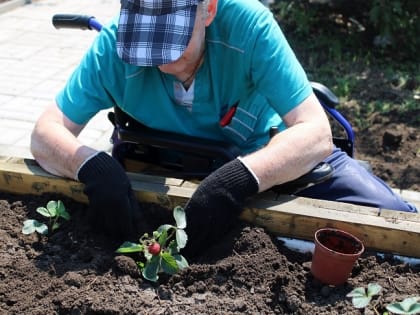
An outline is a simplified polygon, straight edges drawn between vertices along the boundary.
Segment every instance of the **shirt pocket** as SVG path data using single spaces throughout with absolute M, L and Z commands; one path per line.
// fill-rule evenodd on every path
M 241 147 L 245 146 L 248 141 L 254 133 L 261 111 L 264 106 L 262 106 L 266 101 L 262 96 L 255 93 L 256 94 L 249 97 L 245 98 L 241 100 L 235 105 L 236 109 L 232 117 L 228 123 L 220 127 L 225 137 L 226 137 L 235 144 Z M 229 113 L 229 108 L 227 112 L 223 114 L 226 115 Z

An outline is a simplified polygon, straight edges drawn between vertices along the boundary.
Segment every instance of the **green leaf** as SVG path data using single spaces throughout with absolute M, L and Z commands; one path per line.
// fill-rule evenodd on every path
M 47 209 L 50 213 L 52 217 L 54 217 L 58 215 L 58 202 L 53 200 L 52 200 L 47 203 Z
M 379 294 L 382 289 L 382 288 L 379 284 L 373 283 L 369 283 L 368 286 L 367 291 L 367 295 L 368 297 L 372 297 Z
M 353 298 L 352 299 L 352 303 L 355 308 L 364 308 L 370 303 L 371 299 L 372 298 L 368 296 L 367 297 L 365 288 L 361 287 L 357 287 L 345 296 Z
M 35 228 L 34 221 L 36 221 L 37 220 L 28 219 L 30 220 L 25 220 L 22 229 L 22 233 L 27 235 L 35 232 Z
M 354 289 L 351 292 L 346 295 L 348 297 L 366 297 L 366 289 L 363 287 L 358 287 Z
M 355 308 L 365 308 L 370 302 L 373 296 L 378 295 L 382 288 L 379 284 L 374 283 L 368 284 L 367 292 L 364 287 L 360 287 L 356 288 L 346 295 L 347 297 L 351 297 L 352 299 L 352 303 Z
M 369 306 L 370 300 L 371 302 L 371 297 L 368 297 L 365 296 L 361 297 L 353 297 L 352 299 L 352 303 L 355 308 L 365 308 L 368 304 Z
M 399 302 L 395 302 L 397 303 L 393 303 L 386 306 L 386 309 L 391 312 L 395 314 L 405 314 L 405 312 L 403 308 L 402 307 Z
M 56 215 L 52 215 L 48 209 L 44 207 L 38 207 L 36 210 L 38 213 L 45 217 L 53 217 Z
M 163 232 L 157 231 L 153 231 L 152 236 L 153 239 L 156 239 L 160 237 L 160 234 Z
M 393 303 L 386 306 L 386 309 L 392 313 L 397 314 L 419 314 L 420 312 L 420 304 L 416 302 L 420 299 L 420 297 L 410 297 L 405 299 L 401 302 Z
M 420 297 L 409 297 L 405 299 L 400 303 L 407 312 L 411 312 L 412 311 L 414 306 L 418 307 L 417 308 L 417 311 L 420 306 L 420 304 L 419 303 L 415 303 L 420 299 Z
M 177 229 L 176 232 L 176 239 L 178 247 L 181 249 L 185 247 L 187 243 L 188 237 L 185 231 L 181 229 Z
M 188 262 L 187 261 L 182 255 L 178 254 L 172 256 L 175 258 L 175 259 L 177 263 L 179 269 L 183 269 L 189 266 Z
M 162 259 L 160 255 L 156 255 L 158 256 L 153 256 L 150 261 L 149 261 L 145 264 L 145 268 L 143 269 L 142 274 L 144 278 L 150 281 L 156 282 L 159 278 L 157 274 L 160 268 L 161 262 Z
M 22 233 L 27 235 L 30 234 L 34 233 L 35 231 L 41 234 L 46 235 L 48 232 L 48 228 L 45 224 L 38 221 L 37 220 L 29 219 L 30 220 L 25 220 L 24 223 L 22 230 Z
M 176 225 L 178 229 L 185 229 L 186 227 L 186 217 L 185 212 L 183 208 L 179 206 L 176 206 L 173 211 L 173 215 L 176 222 Z
M 64 219 L 66 220 L 70 220 L 70 214 L 66 211 L 62 212 L 61 212 L 59 216 Z
M 150 261 L 154 256 L 151 254 L 150 253 L 147 248 L 146 246 L 144 249 L 144 256 L 147 262 L 146 263 Z M 159 255 L 157 256 L 160 256 L 160 252 Z
M 165 224 L 160 226 L 159 226 L 157 230 L 157 231 L 159 234 L 164 232 L 162 231 L 166 231 L 166 232 L 171 229 L 176 227 L 172 226 L 174 225 L 166 224 Z
M 62 201 L 60 199 L 58 202 L 57 210 L 57 214 L 58 216 L 64 218 L 62 219 L 69 220 L 70 218 L 70 214 L 67 212 L 65 207 Z
M 40 233 L 38 234 L 47 235 L 48 233 L 48 227 L 47 225 L 43 223 L 37 222 L 37 224 L 35 226 L 36 232 Z
M 174 274 L 179 270 L 178 265 L 175 259 L 172 255 L 167 252 L 162 252 L 161 255 L 162 259 L 161 264 L 161 266 L 164 272 L 165 272 L 168 274 Z
M 420 314 L 420 304 L 418 303 L 416 303 L 410 307 L 409 310 L 408 314 Z
M 162 246 L 160 247 L 164 247 L 168 238 L 168 234 L 167 230 L 163 230 L 160 235 L 158 241 L 158 243 Z
M 60 200 L 59 199 L 56 203 L 56 209 L 58 210 L 58 214 L 59 213 L 63 211 L 65 211 L 65 207 L 62 201 Z
M 115 251 L 118 253 L 129 253 L 140 252 L 144 250 L 144 246 L 140 244 L 126 241 Z

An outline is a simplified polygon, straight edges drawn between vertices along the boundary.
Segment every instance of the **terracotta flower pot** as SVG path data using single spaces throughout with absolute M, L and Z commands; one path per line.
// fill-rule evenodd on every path
M 341 230 L 330 228 L 324 228 L 316 231 L 315 236 L 315 248 L 312 260 L 311 268 L 311 272 L 316 279 L 326 284 L 335 285 L 340 285 L 347 281 L 348 278 L 356 261 L 360 256 L 364 250 L 364 245 L 359 239 L 349 233 Z

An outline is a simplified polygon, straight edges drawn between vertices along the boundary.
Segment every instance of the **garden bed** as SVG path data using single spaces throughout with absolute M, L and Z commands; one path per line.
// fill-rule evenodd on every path
M 157 284 L 142 279 L 132 257 L 117 255 L 114 251 L 120 244 L 90 230 L 86 221 L 86 205 L 61 197 L 71 215 L 71 220 L 63 224 L 58 230 L 48 237 L 32 234 L 28 236 L 21 233 L 23 221 L 28 218 L 41 219 L 35 210 L 52 199 L 58 199 L 57 195 L 27 196 L 0 193 L 0 297 L 0 313 L 7 314 L 220 314 L 361 314 L 346 296 L 353 288 L 375 282 L 383 286 L 382 295 L 376 300 L 378 311 L 384 311 L 384 305 L 418 294 L 420 290 L 420 266 L 409 265 L 395 260 L 391 256 L 381 257 L 372 252 L 365 252 L 356 265 L 350 278 L 346 284 L 336 287 L 324 286 L 310 275 L 311 254 L 294 252 L 283 246 L 281 242 L 260 228 L 241 223 L 212 248 L 206 249 L 202 255 L 190 261 L 191 266 L 174 276 L 161 276 Z M 171 220 L 170 212 L 153 204 L 146 204 L 148 222 L 154 226 Z

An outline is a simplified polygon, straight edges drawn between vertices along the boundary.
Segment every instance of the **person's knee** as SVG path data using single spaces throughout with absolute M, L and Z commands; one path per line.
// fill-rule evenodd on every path
M 385 203 L 379 207 L 379 208 L 383 209 L 401 211 L 406 212 L 417 213 L 418 211 L 415 205 L 402 199 L 402 198 L 397 195 L 396 196 L 395 200 L 392 201 L 388 203 Z
M 415 206 L 405 201 L 397 194 L 381 179 L 374 175 L 356 160 L 351 158 L 337 148 L 330 157 L 325 160 L 334 167 L 334 173 L 332 178 L 325 182 L 308 188 L 300 192 L 298 196 L 327 200 L 336 201 L 378 208 L 408 212 L 418 212 Z

